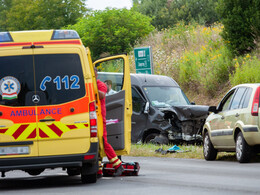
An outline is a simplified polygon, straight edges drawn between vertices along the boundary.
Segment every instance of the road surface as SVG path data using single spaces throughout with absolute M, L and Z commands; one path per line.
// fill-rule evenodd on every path
M 158 157 L 123 157 L 124 162 L 139 162 L 141 168 L 138 176 L 116 177 L 118 178 L 108 177 L 104 177 L 100 179 L 94 184 L 81 184 L 80 176 L 68 177 L 66 173 L 60 169 L 48 170 L 38 176 L 32 176 L 20 171 L 14 171 L 6 173 L 6 178 L 0 178 L 0 193 L 3 194 L 66 194 L 104 194 L 108 195 L 125 194 L 151 195 L 176 194 L 197 194 L 201 195 L 206 194 L 226 194 L 230 195 L 235 194 L 260 194 L 260 163 L 239 164 L 238 162 L 230 161 L 209 161 L 194 159 L 156 158 Z

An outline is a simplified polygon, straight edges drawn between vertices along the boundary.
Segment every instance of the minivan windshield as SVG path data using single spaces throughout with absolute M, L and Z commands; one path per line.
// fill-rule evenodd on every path
M 150 86 L 148 87 L 144 87 L 144 90 L 151 104 L 156 107 L 168 107 L 173 106 L 190 105 L 190 103 L 188 99 L 181 89 L 177 87 L 165 86 Z

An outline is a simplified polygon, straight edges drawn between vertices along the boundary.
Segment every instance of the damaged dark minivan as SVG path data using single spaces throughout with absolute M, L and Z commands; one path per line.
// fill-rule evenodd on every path
M 137 74 L 131 74 L 132 96 L 133 111 L 132 116 L 132 130 L 131 139 L 132 143 L 140 142 L 145 143 L 149 142 L 161 144 L 190 142 L 194 142 L 198 143 L 202 142 L 202 138 L 201 133 L 205 120 L 209 114 L 208 110 L 209 106 L 196 105 L 190 102 L 175 80 L 169 77 L 159 75 Z M 99 72 L 99 80 L 103 81 L 110 80 L 112 83 L 112 89 L 116 91 L 120 90 L 122 83 L 122 75 L 114 73 L 105 73 Z

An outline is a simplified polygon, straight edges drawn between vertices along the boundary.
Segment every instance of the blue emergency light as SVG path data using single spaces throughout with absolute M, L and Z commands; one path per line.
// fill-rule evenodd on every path
M 13 42 L 13 40 L 9 32 L 0 32 L 0 42 Z
M 80 39 L 79 35 L 78 34 L 75 30 L 54 30 L 52 37 L 52 40 L 68 39 Z

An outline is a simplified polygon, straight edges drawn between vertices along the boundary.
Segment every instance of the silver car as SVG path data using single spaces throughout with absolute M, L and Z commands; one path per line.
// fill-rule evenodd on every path
M 203 136 L 203 146 L 204 158 L 207 160 L 215 160 L 218 152 L 224 151 L 227 152 L 236 152 L 236 156 L 237 160 L 241 163 L 249 162 L 253 155 L 260 151 L 259 149 L 260 143 L 259 120 L 259 105 L 260 83 L 256 84 L 244 84 L 238 85 L 234 87 L 226 94 L 217 107 L 213 106 L 208 109 L 213 112 L 208 116 L 204 125 L 202 134 Z

